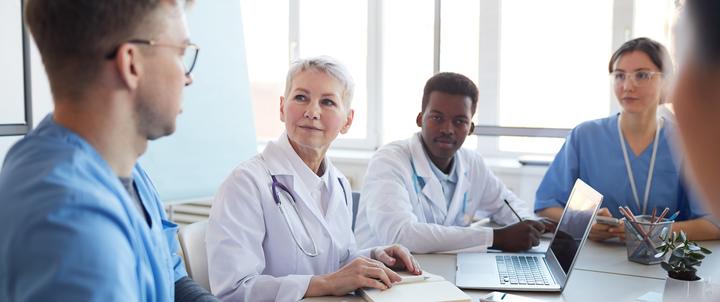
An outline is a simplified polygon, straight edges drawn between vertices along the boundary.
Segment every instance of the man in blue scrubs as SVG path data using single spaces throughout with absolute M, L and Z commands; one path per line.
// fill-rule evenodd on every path
M 177 226 L 167 220 L 157 193 L 150 180 L 136 160 L 146 149 L 148 141 L 171 134 L 175 129 L 175 119 L 180 112 L 183 87 L 192 83 L 190 74 L 197 50 L 189 42 L 184 10 L 185 1 L 164 1 L 28 0 L 26 4 L 26 21 L 41 54 L 51 86 L 55 108 L 33 131 L 10 149 L 0 175 L 0 301 L 152 301 L 193 300 L 212 301 L 216 299 L 187 277 L 175 237 Z

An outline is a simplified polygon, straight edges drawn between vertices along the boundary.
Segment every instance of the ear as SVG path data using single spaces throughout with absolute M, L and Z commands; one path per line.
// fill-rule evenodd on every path
M 474 133 L 474 129 L 475 127 L 474 122 L 471 122 L 469 131 L 468 135 L 472 135 Z
M 422 120 L 423 112 L 422 112 L 418 113 L 418 114 L 416 118 L 416 124 L 417 126 L 422 128 Z
M 345 125 L 341 128 L 340 133 L 345 134 L 347 133 L 351 126 L 354 119 L 354 110 L 352 109 L 348 112 L 346 120 Z
M 114 63 L 121 81 L 127 88 L 127 89 L 132 91 L 136 90 L 139 85 L 139 80 L 143 71 L 140 56 L 139 48 L 129 43 L 125 43 L 119 47 L 115 58 L 114 59 Z
M 284 104 L 285 100 L 284 96 L 280 96 L 280 120 L 283 122 L 285 122 L 284 109 Z

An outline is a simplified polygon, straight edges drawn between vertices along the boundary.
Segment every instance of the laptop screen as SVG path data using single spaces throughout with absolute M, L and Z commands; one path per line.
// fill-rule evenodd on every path
M 602 195 L 586 184 L 578 179 L 571 193 L 552 242 L 549 251 L 552 251 L 566 275 L 567 275 L 577 255 L 582 242 L 585 238 L 593 219 L 594 215 L 598 208 L 602 200 Z

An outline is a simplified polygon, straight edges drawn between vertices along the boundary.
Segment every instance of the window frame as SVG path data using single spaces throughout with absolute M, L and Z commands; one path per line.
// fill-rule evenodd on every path
M 334 141 L 332 147 L 337 148 L 359 150 L 376 150 L 380 145 L 381 141 L 382 117 L 382 101 L 382 5 L 381 0 L 367 0 L 368 7 L 367 24 L 367 58 L 365 63 L 366 67 L 367 98 L 366 103 L 368 114 L 364 117 L 355 116 L 355 118 L 366 118 L 366 138 L 345 138 L 341 135 Z M 288 65 L 300 57 L 300 33 L 299 29 L 301 0 L 289 0 L 289 22 Z M 264 140 L 258 140 L 261 144 L 267 142 Z
M 515 157 L 534 154 L 537 152 L 512 152 L 499 150 L 499 137 L 531 137 L 564 138 L 569 134 L 571 128 L 527 127 L 509 127 L 497 125 L 499 100 L 500 51 L 500 32 L 501 0 L 482 0 L 480 6 L 480 40 L 486 42 L 480 44 L 478 73 L 480 83 L 477 83 L 479 90 L 478 108 L 485 108 L 476 113 L 476 126 L 473 134 L 479 136 L 477 150 L 487 156 L 506 157 L 511 156 Z M 626 41 L 633 37 L 634 6 L 634 0 L 613 0 L 612 39 L 611 43 L 612 49 L 617 49 Z M 620 108 L 611 92 L 608 102 L 611 112 L 619 112 Z M 480 119 L 492 123 L 479 123 Z M 436 49 L 439 61 L 439 45 Z
M 500 42 L 501 0 L 480 0 L 479 22 L 480 34 L 478 38 L 481 42 L 479 51 L 478 81 L 479 95 L 478 108 L 484 108 L 477 112 L 474 120 L 476 125 L 473 134 L 478 136 L 477 150 L 486 156 L 507 157 L 536 154 L 538 152 L 513 152 L 499 150 L 499 137 L 532 137 L 565 138 L 571 130 L 570 128 L 523 127 L 509 127 L 497 125 L 499 104 Z M 383 94 L 383 31 L 383 0 L 367 0 L 368 9 L 367 22 L 367 58 L 366 63 L 367 103 L 367 115 L 363 117 L 367 120 L 366 137 L 362 139 L 344 138 L 340 136 L 333 144 L 334 148 L 361 150 L 376 150 L 383 142 Z M 613 0 L 612 33 L 611 49 L 616 49 L 634 36 L 633 32 L 635 9 L 635 0 Z M 301 0 L 289 0 L 289 36 L 288 63 L 299 57 L 299 26 Z M 434 18 L 433 73 L 438 73 L 441 65 L 441 18 L 442 0 L 434 0 L 435 9 Z M 620 108 L 611 92 L 608 102 L 610 112 L 619 112 Z M 488 123 L 479 123 L 480 119 Z

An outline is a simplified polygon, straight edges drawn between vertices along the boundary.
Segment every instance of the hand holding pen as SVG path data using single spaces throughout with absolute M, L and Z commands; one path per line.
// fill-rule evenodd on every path
M 539 223 L 543 226 L 540 228 L 538 224 L 532 223 L 533 227 L 535 227 L 541 233 L 554 233 L 557 226 L 557 222 L 553 220 L 546 217 L 538 217 L 530 219 L 523 219 L 510 204 L 507 199 L 503 199 L 504 202 L 517 218 L 521 222 L 530 221 Z
M 512 207 L 505 199 L 505 203 L 514 214 L 520 222 L 514 224 L 499 228 L 493 230 L 493 244 L 490 248 L 511 252 L 527 250 L 539 244 L 541 234 L 545 231 L 545 226 L 540 222 L 533 220 L 524 220 Z

